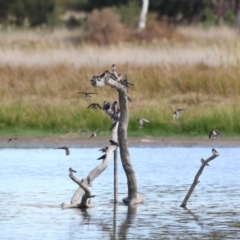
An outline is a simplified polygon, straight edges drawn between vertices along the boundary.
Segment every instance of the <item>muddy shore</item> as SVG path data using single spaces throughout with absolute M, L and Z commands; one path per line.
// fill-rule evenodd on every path
M 107 146 L 109 143 L 109 138 L 103 137 L 97 137 L 90 140 L 82 138 L 55 137 L 20 137 L 16 140 L 12 142 L 8 142 L 8 138 L 2 137 L 0 140 L 0 148 L 52 148 L 62 146 L 67 146 L 72 148 L 101 147 Z M 149 137 L 144 137 L 142 138 L 129 138 L 128 143 L 129 147 L 165 147 L 169 146 L 180 147 L 192 147 L 196 146 L 203 147 L 240 147 L 240 137 L 211 139 L 205 138 L 172 137 L 153 138 Z

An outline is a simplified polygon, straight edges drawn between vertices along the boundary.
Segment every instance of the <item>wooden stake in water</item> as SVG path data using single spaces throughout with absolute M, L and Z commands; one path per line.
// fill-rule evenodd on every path
M 203 171 L 204 168 L 208 163 L 209 162 L 219 156 L 219 153 L 214 149 L 212 149 L 212 151 L 213 155 L 208 158 L 207 160 L 203 160 L 203 162 L 195 177 L 193 182 L 190 188 L 181 205 L 179 206 L 185 208 L 186 208 L 187 203 L 190 197 L 194 190 L 194 189 L 199 182 L 198 180 Z
M 118 196 L 117 198 L 118 192 L 118 170 L 117 155 L 117 147 L 114 152 L 114 203 L 117 203 L 118 201 Z

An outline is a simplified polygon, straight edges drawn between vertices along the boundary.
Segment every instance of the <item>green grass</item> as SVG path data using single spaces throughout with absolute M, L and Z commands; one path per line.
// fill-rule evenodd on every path
M 140 67 L 119 66 L 120 71 L 128 73 L 129 81 L 136 84 L 128 90 L 134 102 L 129 103 L 130 118 L 128 132 L 129 136 L 206 136 L 211 129 L 216 128 L 223 132 L 223 136 L 237 136 L 240 132 L 240 110 L 238 104 L 240 97 L 240 83 L 238 78 L 240 71 L 238 67 L 212 68 L 202 65 L 166 68 L 158 67 Z M 101 136 L 108 136 L 111 120 L 102 110 L 86 109 L 91 102 L 98 102 L 101 106 L 104 100 L 112 102 L 118 99 L 117 91 L 113 91 L 110 87 L 94 89 L 89 81 L 93 75 L 102 73 L 103 69 L 84 67 L 79 69 L 73 66 L 65 66 L 59 65 L 46 68 L 36 67 L 16 67 L 4 66 L 0 67 L 0 78 L 2 82 L 0 90 L 0 136 L 12 134 L 26 136 L 37 136 L 67 135 L 87 136 L 91 132 L 98 129 Z M 172 113 L 178 108 L 188 108 L 177 121 L 173 122 Z M 99 93 L 91 99 L 84 99 L 77 91 L 93 91 Z M 151 123 L 146 123 L 143 129 L 138 128 L 137 118 L 147 118 Z

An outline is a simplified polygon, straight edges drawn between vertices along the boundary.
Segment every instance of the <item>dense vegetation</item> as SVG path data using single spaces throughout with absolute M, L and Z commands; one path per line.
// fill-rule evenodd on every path
M 99 1 L 93 0 L 50 0 L 46 1 L 38 0 L 0 0 L 0 23 L 20 26 L 24 26 L 28 25 L 33 27 L 45 24 L 52 27 L 61 24 L 60 16 L 65 12 L 69 10 L 75 10 L 85 12 L 90 12 L 94 10 L 109 7 L 115 10 L 121 17 L 122 22 L 129 24 L 129 20 L 134 23 L 136 17 L 139 13 L 141 5 L 141 1 L 133 0 L 118 0 L 114 1 L 106 0 Z M 230 0 L 217 1 L 211 0 L 170 0 L 151 0 L 149 4 L 149 12 L 157 14 L 157 20 L 161 20 L 164 19 L 174 23 L 191 23 L 202 22 L 208 25 L 218 24 L 222 22 L 233 25 L 236 24 L 237 16 L 239 13 L 240 4 L 239 0 L 234 1 Z M 71 26 L 75 25 L 80 26 L 83 20 L 72 17 L 68 20 L 67 25 Z
M 226 136 L 235 135 L 240 132 L 240 111 L 239 107 L 240 85 L 239 79 L 240 69 L 236 67 L 224 68 L 220 67 L 212 68 L 202 65 L 183 67 L 138 67 L 118 66 L 118 69 L 128 72 L 130 81 L 135 84 L 130 90 L 130 96 L 134 99 L 130 105 L 130 113 L 129 136 L 136 136 L 146 135 L 159 136 L 186 135 L 191 136 L 207 135 L 210 130 L 214 128 L 220 129 Z M 14 67 L 4 66 L 0 67 L 0 78 L 2 82 L 0 96 L 1 103 L 0 114 L 1 123 L 0 128 L 1 134 L 15 133 L 20 135 L 36 132 L 49 135 L 54 134 L 67 134 L 72 133 L 84 136 L 89 134 L 89 132 L 98 128 L 101 135 L 108 135 L 108 128 L 111 122 L 102 110 L 86 109 L 89 104 L 95 102 L 102 104 L 104 100 L 114 101 L 117 94 L 108 88 L 100 89 L 93 89 L 89 81 L 94 74 L 102 73 L 104 68 L 62 66 L 40 67 Z M 177 122 L 173 123 L 172 112 L 178 108 L 188 108 Z M 88 90 L 98 92 L 92 99 L 85 99 L 77 92 Z M 150 120 L 142 130 L 138 128 L 137 118 L 145 118 Z

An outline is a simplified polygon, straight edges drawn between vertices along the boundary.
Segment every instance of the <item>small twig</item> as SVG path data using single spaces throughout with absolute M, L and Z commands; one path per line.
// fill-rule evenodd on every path
M 185 208 L 190 197 L 194 190 L 194 189 L 196 186 L 200 181 L 198 181 L 199 178 L 202 173 L 204 168 L 208 163 L 220 155 L 219 154 L 215 149 L 212 149 L 212 151 L 213 155 L 208 158 L 208 159 L 203 162 L 195 177 L 193 182 L 190 188 L 181 205 L 179 206 Z

